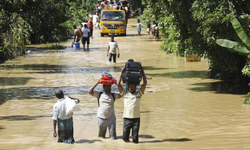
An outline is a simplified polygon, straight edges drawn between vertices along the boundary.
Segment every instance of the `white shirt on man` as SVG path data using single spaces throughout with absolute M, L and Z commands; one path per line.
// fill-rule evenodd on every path
M 83 37 L 88 37 L 89 36 L 89 32 L 90 32 L 89 28 L 87 28 L 83 27 L 83 29 L 82 27 Z
M 115 41 L 110 41 L 108 45 L 110 46 L 109 53 L 116 54 L 116 49 L 118 45 L 119 44 Z
M 67 110 L 66 99 L 64 98 L 60 99 L 57 101 L 58 102 L 54 104 L 53 109 L 53 115 L 52 119 L 55 120 L 57 120 L 59 118 L 60 120 L 64 120 L 69 119 L 73 116 L 73 113 L 68 113 L 70 114 L 66 115 L 66 108 Z M 75 100 L 76 103 L 79 103 L 77 102 L 79 101 Z

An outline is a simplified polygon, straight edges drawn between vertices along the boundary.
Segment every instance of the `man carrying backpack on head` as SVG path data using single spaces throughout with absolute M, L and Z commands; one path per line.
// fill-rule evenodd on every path
M 129 138 L 131 130 L 132 130 L 132 139 L 134 143 L 138 143 L 139 142 L 139 138 L 140 118 L 140 104 L 141 98 L 144 93 L 147 83 L 147 79 L 145 75 L 144 69 L 140 65 L 140 63 L 135 62 L 131 59 L 125 64 L 129 64 L 128 65 L 124 65 L 127 67 L 123 67 L 120 74 L 117 85 L 119 91 L 123 97 L 124 102 L 123 123 L 123 138 L 124 142 L 130 142 Z M 137 69 L 140 68 L 141 76 L 142 74 L 143 83 L 140 88 L 141 89 L 137 90 L 137 86 L 140 82 L 140 78 L 138 78 L 138 73 L 132 73 L 135 71 L 132 71 Z M 121 84 L 122 77 L 125 72 L 126 75 L 126 80 L 127 88 L 124 90 Z M 126 70 L 131 70 L 131 73 L 126 74 Z
M 102 74 L 102 78 L 94 85 L 89 89 L 88 93 L 91 95 L 96 97 L 98 101 L 98 111 L 97 115 L 98 119 L 99 137 L 105 138 L 105 136 L 107 128 L 109 128 L 109 137 L 111 140 L 115 140 L 117 138 L 116 135 L 116 119 L 114 109 L 114 103 L 116 99 L 121 98 L 121 95 L 118 93 L 111 92 L 111 85 L 116 83 L 116 81 L 109 73 L 105 72 L 103 73 Z M 94 90 L 98 84 L 103 84 L 103 91 L 94 91 Z

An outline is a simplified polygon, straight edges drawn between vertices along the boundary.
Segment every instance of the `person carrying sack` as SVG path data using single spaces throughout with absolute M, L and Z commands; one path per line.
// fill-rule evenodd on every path
M 62 90 L 59 90 L 55 92 L 55 95 L 58 99 L 58 101 L 54 104 L 53 109 L 53 118 L 52 116 L 53 122 L 53 129 L 54 129 L 53 133 L 53 137 L 56 138 L 58 135 L 58 142 L 63 142 L 68 144 L 72 144 L 75 142 L 73 134 L 74 134 L 73 125 L 73 111 L 78 111 L 81 109 L 74 109 L 74 108 L 80 101 L 80 100 L 76 98 L 68 97 L 64 96 L 64 94 Z M 69 106 L 70 105 L 72 106 L 71 110 L 67 110 Z M 56 126 L 57 124 L 58 132 L 56 132 L 56 131 Z M 73 106 L 72 104 L 73 102 Z
M 112 77 L 112 75 L 106 72 L 105 72 L 103 73 L 102 74 L 102 78 L 98 80 L 98 82 L 89 89 L 88 93 L 91 95 L 96 97 L 98 101 L 98 111 L 97 115 L 98 119 L 98 126 L 99 130 L 98 137 L 106 138 L 105 137 L 107 129 L 108 127 L 109 129 L 109 137 L 111 140 L 115 140 L 117 138 L 116 131 L 116 120 L 114 108 L 114 104 L 115 100 L 121 98 L 121 95 L 117 92 L 118 93 L 111 92 L 111 88 L 112 84 L 116 84 L 116 80 Z M 98 84 L 103 84 L 103 91 L 94 91 L 94 90 Z

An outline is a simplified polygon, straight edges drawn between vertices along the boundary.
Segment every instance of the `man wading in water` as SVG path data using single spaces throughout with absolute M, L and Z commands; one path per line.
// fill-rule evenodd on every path
M 67 101 L 64 95 L 63 91 L 60 90 L 55 92 L 56 97 L 59 99 L 54 105 L 53 110 L 53 128 L 54 130 L 53 137 L 57 137 L 56 126 L 57 123 L 58 127 L 58 142 L 64 142 L 69 144 L 73 144 L 75 141 L 73 135 L 73 117 L 72 119 L 73 114 L 72 112 L 68 114 L 66 114 L 66 110 L 67 106 L 66 105 L 66 101 Z M 77 103 L 81 102 L 80 101 L 79 99 L 69 97 L 71 100 L 76 102 Z
M 145 89 L 147 84 L 147 80 L 143 68 L 140 69 L 143 71 L 141 71 L 143 79 L 143 83 L 141 86 L 140 90 L 136 91 L 136 87 L 137 85 L 129 83 L 127 83 L 127 87 L 126 90 L 124 90 L 121 84 L 121 79 L 125 69 L 123 67 L 119 78 L 117 86 L 119 91 L 123 97 L 124 103 L 124 111 L 123 116 L 124 120 L 123 125 L 123 139 L 125 142 L 129 142 L 130 129 L 131 130 L 132 128 L 132 138 L 134 143 L 138 143 L 139 142 L 138 137 L 139 137 L 140 119 L 140 101 L 142 94 L 144 94 Z
M 102 78 L 94 85 L 90 88 L 88 92 L 90 95 L 95 96 L 98 100 L 98 111 L 97 115 L 98 119 L 98 125 L 99 131 L 98 136 L 102 138 L 105 138 L 107 128 L 109 128 L 109 137 L 111 140 L 115 140 L 117 138 L 116 133 L 116 118 L 114 110 L 114 101 L 122 96 L 118 93 L 111 92 L 111 85 L 116 83 L 115 79 L 111 76 L 111 74 L 104 72 L 107 74 L 103 74 Z M 103 91 L 94 91 L 94 90 L 98 84 L 103 84 Z
M 112 61 L 112 57 L 113 58 L 113 62 L 116 63 L 116 55 L 119 59 L 120 54 L 118 44 L 115 40 L 114 42 L 114 35 L 111 35 L 111 40 L 108 44 L 107 55 L 109 58 L 109 62 L 111 62 Z

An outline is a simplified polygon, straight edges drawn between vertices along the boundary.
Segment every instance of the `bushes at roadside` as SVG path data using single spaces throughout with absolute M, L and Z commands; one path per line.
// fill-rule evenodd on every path
M 241 71 L 246 62 L 245 57 L 225 50 L 217 45 L 216 44 L 215 40 L 219 38 L 233 39 L 237 40 L 237 36 L 234 31 L 230 22 L 233 17 L 244 18 L 240 20 L 246 27 L 250 21 L 249 17 L 240 17 L 245 16 L 250 13 L 250 1 L 224 0 L 219 1 L 215 0 L 189 0 L 191 1 L 183 0 L 179 0 L 171 1 L 173 0 L 162 1 L 146 0 L 148 4 L 148 8 L 144 10 L 144 14 L 140 17 L 144 19 L 156 20 L 159 24 L 161 33 L 163 34 L 161 48 L 164 51 L 168 53 L 174 53 L 178 55 L 191 54 L 206 55 L 210 60 L 209 68 L 210 70 L 210 77 L 229 81 L 246 83 L 247 78 L 242 75 Z M 249 33 L 249 27 L 247 27 L 247 33 Z

